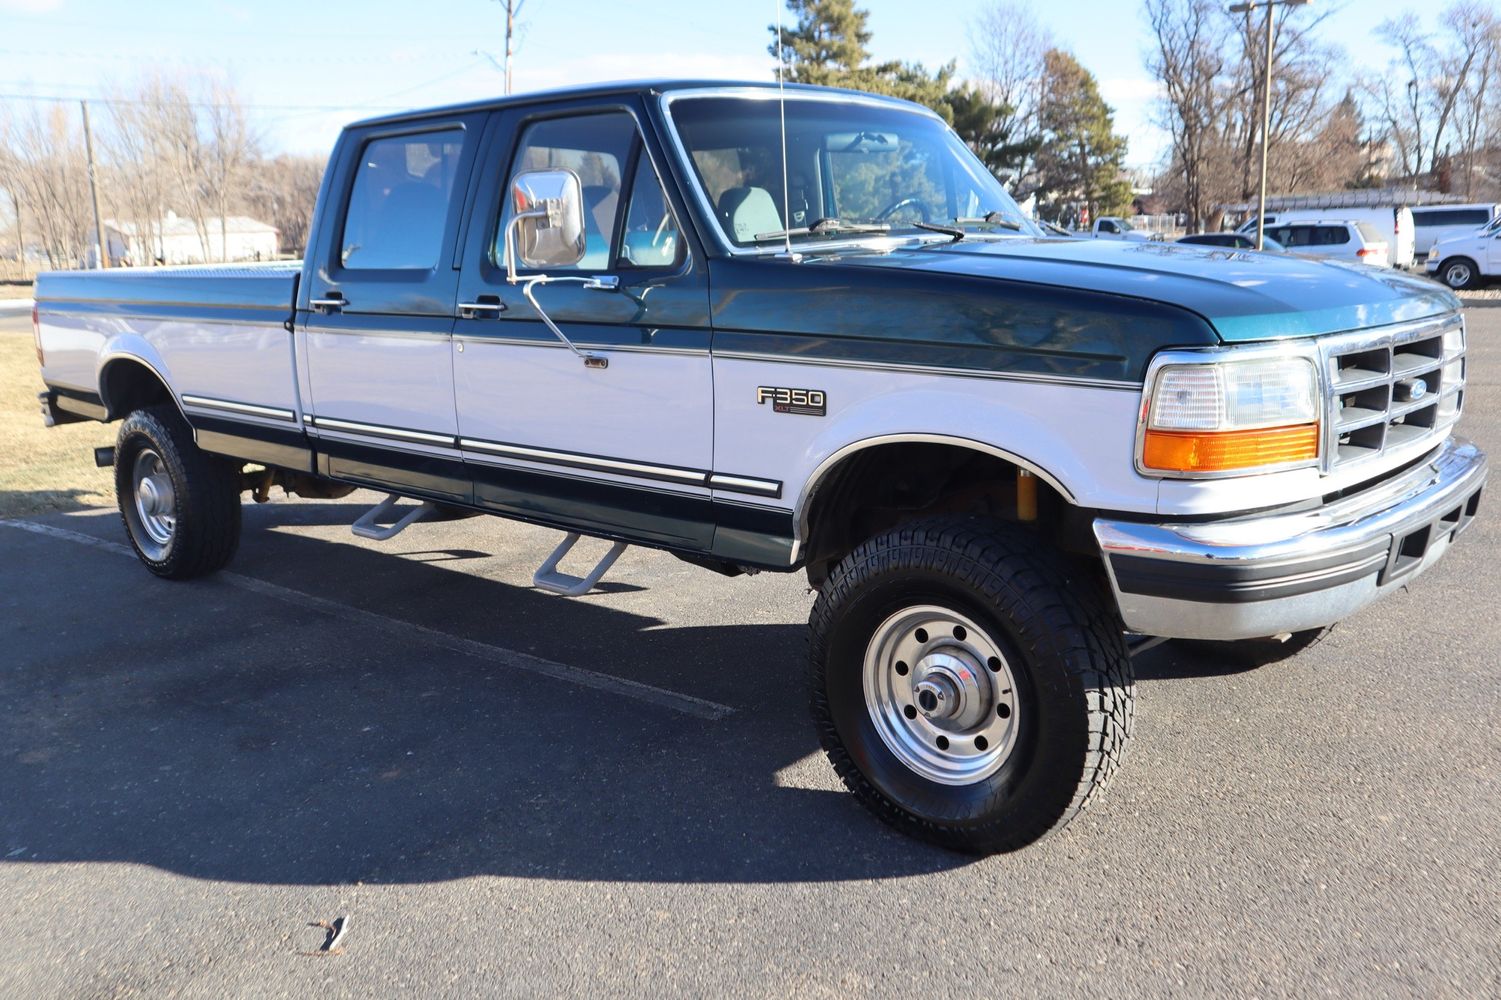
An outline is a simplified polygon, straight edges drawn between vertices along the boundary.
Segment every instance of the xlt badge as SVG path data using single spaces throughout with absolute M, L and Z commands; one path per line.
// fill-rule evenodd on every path
M 766 386 L 759 386 L 757 390 L 757 403 L 762 406 L 769 402 L 776 413 L 783 413 L 820 416 L 826 416 L 826 393 L 822 390 Z

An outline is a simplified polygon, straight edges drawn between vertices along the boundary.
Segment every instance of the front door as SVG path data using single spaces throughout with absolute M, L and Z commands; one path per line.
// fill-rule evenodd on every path
M 481 162 L 475 218 L 464 246 L 453 357 L 458 434 L 477 504 L 546 523 L 679 548 L 708 548 L 712 540 L 708 479 L 712 461 L 712 382 L 706 272 L 697 248 L 688 245 L 681 207 L 673 204 L 660 179 L 660 152 L 644 133 L 633 105 L 552 108 L 543 113 L 514 112 L 497 118 Z M 613 291 L 560 282 L 536 287 L 536 300 L 578 350 L 593 357 L 587 362 L 545 326 L 518 287 L 506 283 L 504 227 L 511 215 L 510 183 L 519 172 L 562 167 L 578 174 L 584 196 L 586 249 L 579 264 L 547 273 L 619 281 Z
M 457 278 L 454 252 L 472 164 L 482 137 L 484 114 L 365 129 L 348 137 L 322 197 L 330 203 L 308 249 L 320 263 L 299 294 L 298 334 L 309 433 L 317 436 L 321 471 L 330 476 L 418 494 L 467 501 L 471 489 L 458 452 L 451 353 Z

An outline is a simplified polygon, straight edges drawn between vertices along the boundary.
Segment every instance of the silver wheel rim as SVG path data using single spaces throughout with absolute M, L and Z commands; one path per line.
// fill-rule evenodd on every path
M 1449 267 L 1446 272 L 1446 277 L 1450 286 L 1462 286 L 1469 283 L 1471 276 L 1470 268 L 1462 264 L 1454 264 Z
M 133 513 L 136 540 L 148 557 L 154 559 L 162 559 L 175 534 L 175 496 L 169 474 L 160 455 L 152 449 L 146 448 L 137 453 L 132 466 L 132 494 L 129 508 Z
M 884 744 L 903 765 L 924 778 L 947 785 L 969 785 L 989 777 L 1005 763 L 1014 748 L 1019 719 L 1019 706 L 1014 679 L 1005 655 L 993 639 L 969 618 L 948 608 L 926 605 L 901 609 L 879 625 L 869 641 L 864 659 L 863 680 L 867 710 Z

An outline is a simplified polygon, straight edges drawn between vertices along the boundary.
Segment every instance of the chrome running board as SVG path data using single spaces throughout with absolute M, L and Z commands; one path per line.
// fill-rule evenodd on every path
M 533 585 L 540 589 L 564 596 L 575 597 L 587 594 L 598 583 L 619 557 L 628 547 L 627 543 L 617 541 L 588 574 L 582 577 L 573 576 L 557 569 L 559 563 L 571 550 L 581 537 L 579 533 L 569 533 L 533 575 Z

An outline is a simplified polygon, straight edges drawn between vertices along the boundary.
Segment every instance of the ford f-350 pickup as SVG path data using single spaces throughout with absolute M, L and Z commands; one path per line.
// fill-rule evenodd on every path
M 1132 644 L 1142 637 L 1181 637 L 1281 657 L 1432 565 L 1477 514 L 1486 457 L 1451 433 L 1465 399 L 1465 323 L 1452 293 L 1424 279 L 1289 256 L 1156 243 L 1046 238 L 937 115 L 902 101 L 818 88 L 674 82 L 573 89 L 372 119 L 347 127 L 332 157 L 302 264 L 42 274 L 35 323 L 47 420 L 121 420 L 112 460 L 126 535 L 152 573 L 181 580 L 222 568 L 237 549 L 242 492 L 332 497 L 363 486 L 420 502 L 396 510 L 386 501 L 354 524 L 358 534 L 380 539 L 435 511 L 487 512 L 564 530 L 616 541 L 610 556 L 581 578 L 544 564 L 537 586 L 569 595 L 589 589 L 625 544 L 653 546 L 717 572 L 804 570 L 818 594 L 810 617 L 812 708 L 821 742 L 846 786 L 885 821 L 942 845 L 979 852 L 1017 848 L 1067 823 L 1117 769 L 1133 722 Z

